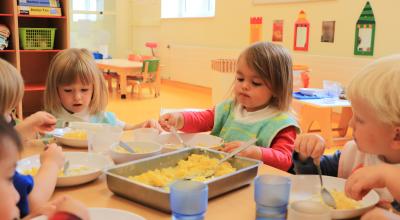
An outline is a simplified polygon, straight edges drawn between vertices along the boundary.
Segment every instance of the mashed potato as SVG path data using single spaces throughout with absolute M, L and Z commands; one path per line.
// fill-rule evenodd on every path
M 355 209 L 360 207 L 360 203 L 346 196 L 344 192 L 335 190 L 329 190 L 335 201 L 336 205 L 336 209 L 340 210 L 349 209 Z
M 71 176 L 83 174 L 81 173 L 86 172 L 91 169 L 87 166 L 81 165 L 76 167 L 70 168 L 68 169 L 67 176 Z M 33 168 L 25 170 L 23 172 L 24 175 L 28 175 L 35 176 L 37 173 L 39 169 L 38 167 L 33 167 Z M 58 177 L 63 177 L 64 175 L 63 170 L 60 170 L 58 174 Z
M 87 140 L 87 132 L 83 130 L 73 130 L 75 131 L 71 131 L 64 134 L 63 137 L 66 138 L 82 140 Z
M 151 186 L 160 187 L 168 189 L 168 185 L 177 180 L 182 179 L 186 177 L 195 177 L 191 180 L 198 181 L 204 181 L 216 177 L 231 173 L 237 170 L 228 162 L 223 162 L 220 166 L 216 166 L 219 161 L 215 158 L 211 158 L 205 155 L 193 154 L 186 160 L 179 160 L 177 167 L 171 167 L 160 169 L 151 170 L 136 176 L 129 176 L 129 179 L 143 183 Z M 207 177 L 210 172 L 215 170 L 214 176 Z

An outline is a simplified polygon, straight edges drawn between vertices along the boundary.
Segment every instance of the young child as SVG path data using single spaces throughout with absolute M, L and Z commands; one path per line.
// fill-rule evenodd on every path
M 350 177 L 354 171 L 362 167 L 368 167 L 376 165 L 384 166 L 388 164 L 395 166 L 400 166 L 400 91 L 398 87 L 400 84 L 400 54 L 379 59 L 369 65 L 356 75 L 350 83 L 347 90 L 347 96 L 351 102 L 353 110 L 353 116 L 350 122 L 350 127 L 352 127 L 354 140 L 346 143 L 342 151 L 338 151 L 331 155 L 326 155 L 322 156 L 325 148 L 324 140 L 317 135 L 309 134 L 299 136 L 295 144 L 295 151 L 299 153 L 294 153 L 295 169 L 297 173 L 317 173 L 313 161 L 320 162 L 321 170 L 324 175 L 337 176 L 343 178 L 350 178 L 346 186 L 346 192 L 348 196 L 356 199 L 360 199 L 369 187 L 358 189 L 359 186 L 357 182 L 361 180 L 366 181 L 373 181 L 368 175 L 357 175 L 357 177 Z M 375 188 L 383 185 L 379 184 L 373 187 L 380 195 L 382 200 L 388 202 L 392 202 L 393 198 L 392 194 L 385 188 Z M 383 169 L 380 171 L 375 170 L 375 172 L 385 172 Z M 356 183 L 353 183 L 353 178 L 357 179 Z
M 290 107 L 292 95 L 292 61 L 289 52 L 281 46 L 266 42 L 261 42 L 252 45 L 242 52 L 238 59 L 237 70 L 233 91 L 234 99 L 227 100 L 217 105 L 214 109 L 201 112 L 184 112 L 161 115 L 159 123 L 166 130 L 170 130 L 171 126 L 186 132 L 202 132 L 212 130 L 211 134 L 223 138 L 225 142 L 223 151 L 230 152 L 251 138 L 257 138 L 256 146 L 252 146 L 243 151 L 239 155 L 261 160 L 266 164 L 286 171 L 292 166 L 292 154 L 298 126 L 290 111 Z
M 22 217 L 26 215 L 29 211 L 40 207 L 46 203 L 51 196 L 55 188 L 57 178 L 58 170 L 62 168 L 64 161 L 64 155 L 60 147 L 52 143 L 41 155 L 40 158 L 42 164 L 36 176 L 35 177 L 22 175 L 17 172 L 14 173 L 13 182 L 19 194 L 20 198 L 18 205 Z M 11 125 L 15 125 L 10 116 L 12 112 L 22 100 L 24 89 L 22 77 L 12 65 L 1 59 L 0 60 L 0 116 L 4 119 Z M 29 139 L 37 132 L 45 132 L 51 130 L 54 126 L 55 122 L 55 118 L 49 114 L 44 112 L 38 112 L 28 117 L 14 127 L 19 131 L 22 138 Z
M 136 125 L 131 125 L 117 119 L 114 113 L 105 111 L 108 101 L 108 92 L 105 81 L 90 52 L 85 49 L 70 48 L 60 52 L 55 56 L 51 62 L 46 83 L 46 89 L 44 95 L 44 102 L 45 110 L 55 116 L 58 120 L 58 127 L 65 126 L 65 122 L 80 122 L 103 123 L 120 126 L 127 130 L 138 128 L 147 124 L 148 122 Z
M 19 219 L 20 213 L 17 206 L 20 197 L 13 184 L 13 180 L 17 161 L 19 156 L 19 153 L 22 149 L 22 144 L 18 135 L 10 124 L 0 117 L 0 197 L 2 202 L 0 204 L 0 213 L 1 219 Z M 32 214 L 26 217 L 27 220 L 37 215 L 46 213 L 50 216 L 52 220 L 63 219 L 88 219 L 88 215 L 87 211 L 79 202 L 67 197 L 63 196 L 42 207 L 43 213 Z M 62 216 L 65 218 L 60 218 Z

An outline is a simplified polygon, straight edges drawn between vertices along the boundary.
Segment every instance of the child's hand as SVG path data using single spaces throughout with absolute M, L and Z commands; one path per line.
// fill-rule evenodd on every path
M 53 216 L 55 213 L 60 212 L 67 212 L 75 215 L 81 218 L 82 219 L 89 219 L 88 211 L 84 205 L 78 201 L 68 196 L 63 195 L 56 198 L 49 202 L 45 205 L 35 210 L 32 210 L 29 215 L 24 218 L 25 219 L 29 219 L 42 215 L 49 217 Z
M 63 151 L 62 153 L 62 148 L 53 143 L 54 144 L 51 144 L 47 145 L 47 149 L 43 152 L 41 153 L 40 157 L 40 161 L 42 165 L 44 164 L 48 164 L 55 165 L 60 169 L 63 167 L 65 158 Z
M 48 132 L 54 130 L 55 128 L 56 123 L 57 119 L 52 115 L 48 113 L 43 111 L 40 111 L 33 114 L 26 118 L 23 122 L 25 122 L 31 126 L 34 130 L 34 131 L 42 133 Z
M 311 157 L 314 161 L 314 163 L 319 163 L 319 158 L 323 155 L 325 148 L 325 142 L 323 138 L 318 135 L 312 134 L 302 134 L 297 137 L 295 141 L 295 148 L 294 150 L 300 154 L 300 160 L 305 160 L 309 157 Z
M 247 157 L 259 160 L 262 160 L 262 152 L 260 148 L 254 145 L 252 146 L 250 146 L 246 149 L 237 154 L 240 156 Z M 223 149 L 222 147 L 222 151 L 227 152 L 231 152 L 242 145 L 241 144 L 245 143 L 241 141 L 232 141 L 234 142 L 225 143 Z
M 179 130 L 180 129 L 182 129 L 184 123 L 183 120 L 183 114 L 178 112 L 176 113 L 168 113 L 161 116 L 160 115 L 159 123 L 162 128 L 166 131 L 170 131 L 170 127 L 174 127 Z
M 361 217 L 361 220 L 378 220 L 376 219 L 383 220 L 400 220 L 400 216 L 393 213 L 387 210 L 380 208 L 374 208 L 373 210 L 369 211 Z
M 371 189 L 376 188 L 382 188 L 386 186 L 385 173 L 389 173 L 390 169 L 391 169 L 390 165 L 384 164 L 379 164 L 379 165 L 363 167 L 356 170 L 352 173 L 346 181 L 345 188 L 345 192 L 347 196 L 353 199 L 357 200 L 361 200 Z
M 56 207 L 56 211 L 54 212 L 65 212 L 73 214 L 83 220 L 87 220 L 91 218 L 89 218 L 89 213 L 87 209 L 84 204 L 79 201 L 68 196 L 63 196 L 59 198 L 58 198 L 56 202 L 54 203 Z
M 142 127 L 145 128 L 154 128 L 160 131 L 161 133 L 162 129 L 160 125 L 157 120 L 151 119 L 149 120 L 148 120 L 144 122 L 143 121 Z

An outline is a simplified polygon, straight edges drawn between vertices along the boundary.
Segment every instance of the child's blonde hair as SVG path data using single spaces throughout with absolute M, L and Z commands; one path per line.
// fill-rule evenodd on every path
M 400 126 L 400 87 L 399 89 L 400 81 L 400 54 L 398 54 L 381 58 L 368 65 L 352 79 L 347 89 L 347 96 L 349 100 L 360 99 L 366 102 L 375 112 L 380 120 L 385 123 L 395 126 Z
M 59 52 L 51 61 L 46 82 L 46 89 L 44 95 L 44 104 L 45 110 L 51 113 L 56 114 L 61 112 L 63 108 L 59 97 L 57 88 L 60 86 L 72 84 L 79 80 L 84 85 L 93 84 L 93 95 L 88 109 L 90 114 L 98 114 L 105 110 L 108 102 L 108 92 L 104 78 L 101 72 L 97 66 L 91 54 L 88 50 L 84 49 L 71 48 Z
M 15 67 L 6 61 L 0 58 L 0 115 L 3 116 L 3 115 L 17 107 L 22 100 L 24 92 L 24 85 L 22 77 Z
M 238 59 L 245 58 L 247 65 L 253 70 L 260 75 L 272 92 L 272 97 L 269 105 L 275 107 L 281 111 L 289 111 L 291 106 L 293 86 L 292 60 L 289 51 L 283 47 L 279 45 L 267 42 L 258 42 L 245 49 L 239 57 Z

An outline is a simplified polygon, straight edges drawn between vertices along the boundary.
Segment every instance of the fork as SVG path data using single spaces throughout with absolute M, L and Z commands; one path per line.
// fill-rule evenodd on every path
M 181 137 L 177 132 L 176 128 L 175 127 L 171 127 L 170 130 L 173 134 L 178 140 L 182 146 L 187 147 L 188 147 L 190 146 L 186 144 Z

